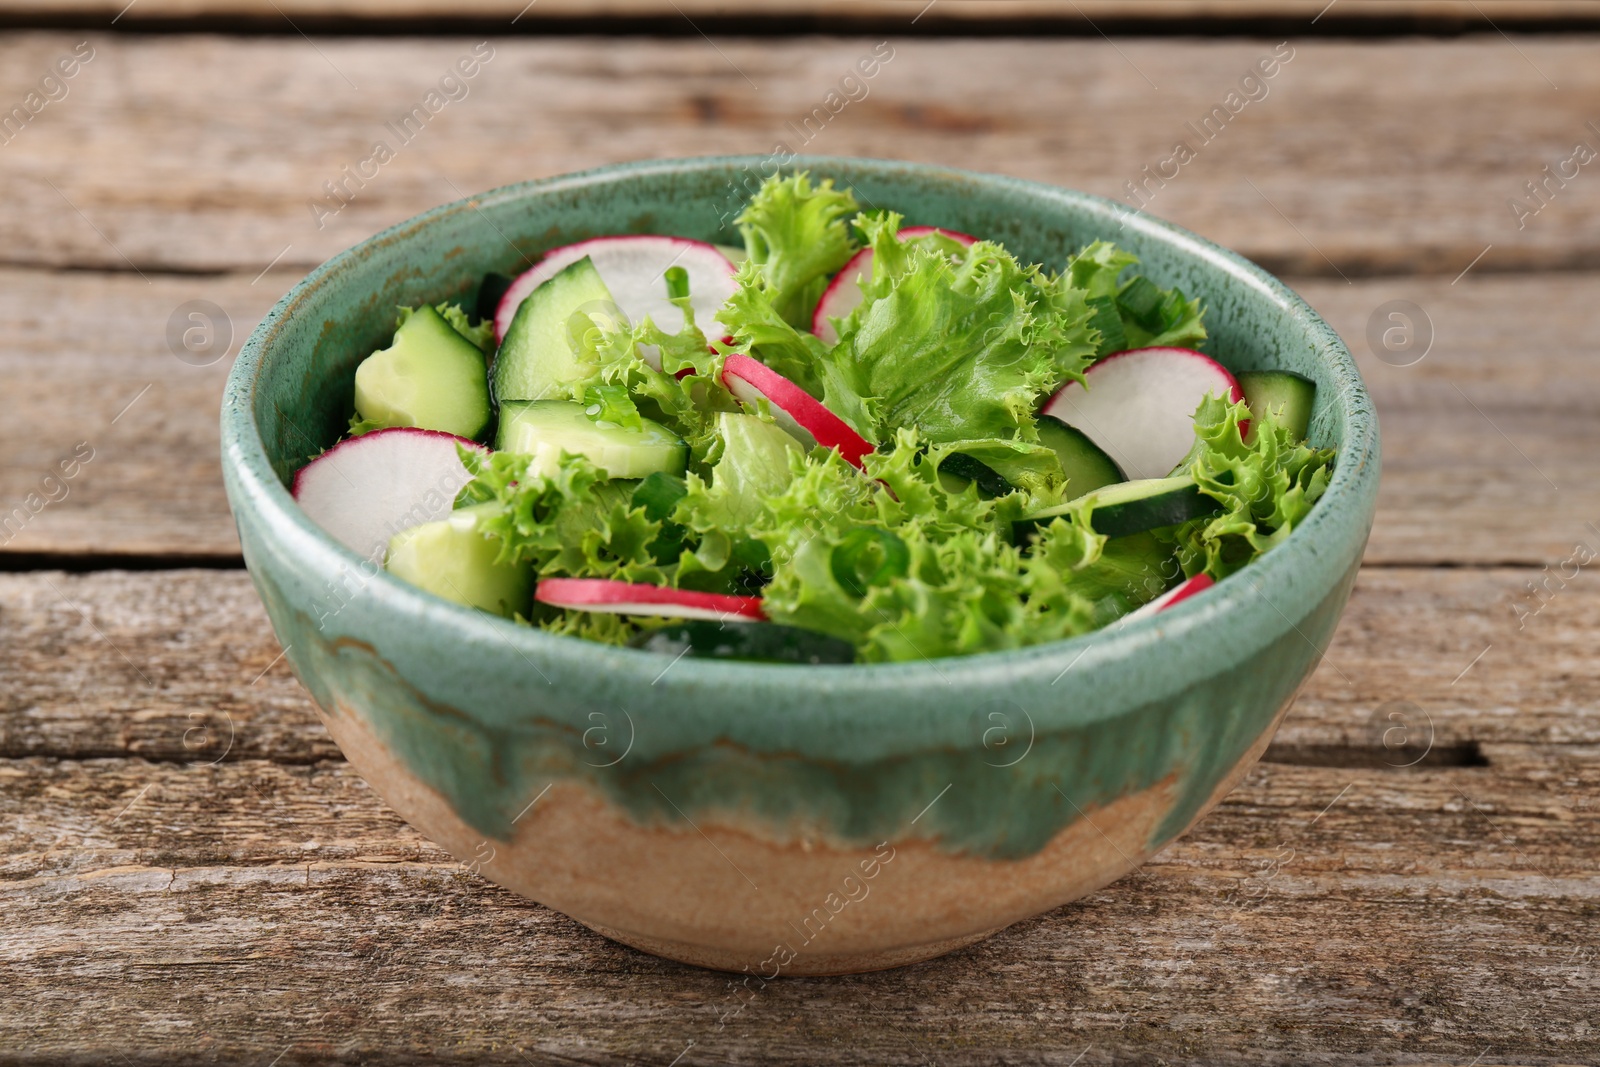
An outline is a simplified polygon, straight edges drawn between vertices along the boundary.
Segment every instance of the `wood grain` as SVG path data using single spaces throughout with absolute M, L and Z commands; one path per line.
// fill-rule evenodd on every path
M 0 575 L 0 640 L 8 654 L 0 663 L 0 758 L 46 757 L 79 759 L 128 756 L 199 766 L 253 758 L 303 765 L 339 756 L 285 663 L 255 594 L 243 572 L 179 570 L 151 573 L 103 572 L 79 575 L 45 572 Z M 1515 605 L 1539 605 L 1526 591 L 1527 570 L 1366 569 L 1327 656 L 1284 723 L 1267 760 L 1397 770 L 1409 764 L 1476 762 L 1481 746 L 1511 743 L 1600 744 L 1600 683 L 1593 673 L 1593 635 L 1600 626 L 1600 584 L 1590 568 L 1551 593 L 1539 612 L 1519 618 Z
M 0 715 L 0 1064 L 227 1063 L 1042 1063 L 1575 1063 L 1600 1061 L 1600 684 L 1593 669 L 1600 583 L 1569 561 L 1579 540 L 1600 551 L 1600 370 L 1597 366 L 1600 182 L 1587 167 L 1519 230 L 1506 202 L 1583 140 L 1600 147 L 1600 78 L 1592 36 L 1302 41 L 1283 74 L 1153 200 L 1150 208 L 1288 273 L 1356 352 L 1382 414 L 1385 476 L 1369 557 L 1332 647 L 1259 767 L 1198 829 L 1121 883 L 949 958 L 877 976 L 779 981 L 740 996 L 723 977 L 636 954 L 480 880 L 396 818 L 340 757 L 287 666 L 241 569 L 67 572 L 18 568 L 237 559 L 216 461 L 218 400 L 232 351 L 308 266 L 398 220 L 476 189 L 623 159 L 770 149 L 881 36 L 774 39 L 715 35 L 749 13 L 721 0 L 541 0 L 512 28 L 521 0 L 464 0 L 445 17 L 508 22 L 484 75 L 323 229 L 307 204 L 479 38 L 300 37 L 293 22 L 440 17 L 438 0 L 139 0 L 126 21 L 284 24 L 274 37 L 34 32 L 0 35 L 0 116 L 80 39 L 97 55 L 0 155 L 0 524 Z M 1493 21 L 1600 17 L 1600 2 L 1269 0 L 908 1 L 774 0 L 757 17 L 808 19 L 822 32 L 916 15 L 937 28 L 1021 18 L 1054 22 L 1079 38 L 961 40 L 889 35 L 895 60 L 809 147 L 821 153 L 900 156 L 1001 171 L 1116 196 L 1278 40 L 1091 38 L 1074 20 L 1241 19 Z M 1394 299 L 1417 305 L 1433 338 L 1425 359 L 1405 367 L 1367 345 L 1375 312 Z M 540 20 L 681 17 L 716 37 L 542 37 Z M 167 333 L 193 300 L 215 302 L 233 337 L 214 364 L 179 359 Z M 0 0 L 0 21 L 110 22 L 123 0 Z M 93 450 L 71 479 L 46 481 L 81 445 Z
M 419 102 L 474 39 L 328 38 L 312 43 L 287 30 L 282 38 L 21 33 L 0 40 L 0 102 L 18 102 L 81 39 L 97 50 L 60 102 L 50 104 L 3 150 L 8 194 L 0 202 L 0 260 L 15 264 L 154 270 L 258 272 L 273 261 L 305 267 L 428 207 L 498 185 L 628 159 L 802 148 L 787 125 L 810 114 L 875 45 L 876 38 L 551 38 L 489 35 L 496 55 L 473 82 L 336 215 L 318 222 L 309 206 L 345 168 L 369 157 L 389 122 Z M 1452 278 L 1492 244 L 1477 271 L 1600 266 L 1600 182 L 1582 168 L 1522 230 L 1506 204 L 1583 140 L 1600 147 L 1600 73 L 1589 37 L 1484 35 L 1452 40 L 1296 41 L 1294 57 L 1210 144 L 1188 131 L 1236 86 L 1276 41 L 1123 39 L 893 39 L 894 59 L 804 149 L 830 155 L 888 155 L 1007 173 L 1122 198 L 1127 183 L 1171 156 L 1179 138 L 1195 141 L 1199 155 L 1153 196 L 1148 208 L 1284 273 L 1331 276 L 1422 271 Z
M 108 23 L 120 13 L 128 23 L 225 17 L 259 19 L 355 18 L 382 21 L 400 18 L 436 17 L 514 20 L 532 24 L 563 19 L 628 18 L 723 20 L 748 21 L 752 18 L 811 19 L 820 23 L 905 22 L 971 28 L 994 22 L 1031 21 L 1082 26 L 1104 21 L 1291 20 L 1334 24 L 1374 19 L 1488 27 L 1497 20 L 1579 21 L 1600 17 L 1600 3 L 1590 0 L 1347 0 L 1330 7 L 1326 0 L 948 0 L 930 6 L 923 0 L 766 0 L 758 5 L 723 0 L 546 0 L 530 6 L 519 0 L 475 0 L 445 5 L 436 0 L 334 0 L 320 4 L 312 0 L 146 0 L 129 9 L 101 0 L 0 0 L 0 13 L 38 18 L 101 17 Z
M 0 894 L 8 921 L 0 932 L 0 1058 L 11 1064 L 118 1057 L 129 1063 L 328 1062 L 656 1063 L 833 1062 L 916 1064 L 1195 1062 L 1275 1063 L 1480 1062 L 1583 1063 L 1599 1053 L 1600 982 L 1594 969 L 1600 821 L 1599 749 L 1506 747 L 1488 768 L 1393 772 L 1262 766 L 1196 830 L 1129 879 L 943 960 L 870 977 L 783 980 L 736 995 L 726 977 L 638 955 L 480 880 L 394 819 L 347 766 L 247 762 L 200 768 L 129 760 L 0 762 Z
M 1295 284 L 1349 341 L 1378 404 L 1385 450 L 1380 508 L 1367 559 L 1380 564 L 1464 563 L 1557 566 L 1583 537 L 1600 549 L 1600 485 L 1591 474 L 1600 446 L 1600 366 L 1592 357 L 1592 339 L 1600 334 L 1600 308 L 1593 299 L 1596 274 L 1515 276 L 1470 273 L 1457 283 L 1441 279 L 1304 280 Z M 0 268 L 0 524 L 22 506 L 23 518 L 0 530 L 0 557 L 15 554 L 236 558 L 237 540 L 219 481 L 217 412 L 229 358 L 199 368 L 176 357 L 168 343 L 167 326 L 177 308 L 197 298 L 215 303 L 231 324 L 233 352 L 295 275 L 188 277 L 56 273 Z M 1368 348 L 1367 325 L 1379 307 L 1396 299 L 1410 300 L 1427 314 L 1434 337 L 1426 357 L 1412 366 L 1392 366 Z M 44 478 L 83 441 L 95 456 L 50 504 Z

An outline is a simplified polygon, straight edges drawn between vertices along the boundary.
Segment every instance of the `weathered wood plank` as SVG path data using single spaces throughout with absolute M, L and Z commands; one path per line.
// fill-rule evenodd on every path
M 1600 485 L 1592 476 L 1594 456 L 1600 453 L 1600 366 L 1592 357 L 1592 339 L 1600 334 L 1595 275 L 1481 276 L 1471 273 L 1454 285 L 1443 279 L 1296 282 L 1350 342 L 1378 402 L 1384 441 L 1384 480 L 1368 560 L 1381 563 L 1558 564 L 1600 518 Z M 0 269 L 0 553 L 25 553 L 234 557 L 239 549 L 220 483 L 216 414 L 229 360 L 198 368 L 175 357 L 166 338 L 170 318 L 187 300 L 206 299 L 224 309 L 236 348 L 295 275 L 192 277 L 77 274 Z M 1369 348 L 1365 333 L 1376 309 L 1392 299 L 1409 299 L 1427 311 L 1435 337 L 1426 359 L 1405 368 L 1384 363 Z M 83 441 L 95 452 L 76 478 L 55 485 L 44 480 Z
M 256 0 L 145 0 L 122 15 L 129 23 L 216 17 L 259 18 L 277 17 L 391 20 L 397 18 L 438 17 L 513 20 L 535 24 L 548 20 L 602 17 L 684 19 L 806 18 L 821 22 L 908 21 L 915 18 L 919 24 L 970 26 L 1022 20 L 1081 26 L 1106 21 L 1296 20 L 1334 25 L 1363 20 L 1411 20 L 1479 27 L 1498 21 L 1578 21 L 1600 17 L 1600 4 L 1592 0 L 1397 0 L 1348 0 L 1331 6 L 1324 0 L 999 0 L 947 0 L 930 6 L 922 0 L 767 0 L 758 6 L 723 0 L 543 0 L 535 6 L 516 0 L 476 0 L 446 5 L 436 0 L 336 0 L 327 4 L 308 0 L 283 0 L 278 4 Z M 0 13 L 36 17 L 104 17 L 108 22 L 124 9 L 103 0 L 0 0 Z
M 1197 154 L 1153 192 L 1148 208 L 1284 272 L 1302 274 L 1421 271 L 1452 277 L 1493 243 L 1480 271 L 1600 264 L 1600 184 L 1580 170 L 1522 230 L 1506 204 L 1584 141 L 1600 146 L 1592 121 L 1600 83 L 1589 36 L 1483 36 L 1451 40 L 1299 41 L 1292 58 L 1210 142 L 1193 132 L 1276 42 L 1137 39 L 895 39 L 893 59 L 804 146 L 792 131 L 876 45 L 872 38 L 495 38 L 493 59 L 468 86 L 471 94 L 446 107 L 331 219 L 309 208 L 346 167 L 372 157 L 374 141 L 394 138 L 384 125 L 419 102 L 474 42 L 470 39 L 304 39 L 286 29 L 282 39 L 88 35 L 96 57 L 7 145 L 7 195 L 0 204 L 0 259 L 14 264 L 258 271 L 274 260 L 307 266 L 416 212 L 476 190 L 620 160 L 790 148 L 840 155 L 884 155 L 987 169 L 1124 198 L 1126 185 L 1171 159 L 1180 139 Z M 22 32 L 0 42 L 0 101 L 18 102 L 83 35 Z
M 735 994 L 726 977 L 637 955 L 477 879 L 395 819 L 344 764 L 290 767 L 254 762 L 196 768 L 129 760 L 0 762 L 0 897 L 8 920 L 0 932 L 0 1046 L 8 1063 L 79 1062 L 116 1055 L 130 1064 L 253 1061 L 287 1064 L 380 1058 L 385 1062 L 778 1063 L 1172 1063 L 1587 1062 L 1599 1052 L 1595 925 L 1600 883 L 1600 749 L 1494 749 L 1494 767 L 1389 772 L 1262 766 L 1200 826 L 1133 877 L 947 959 L 866 978 L 784 980 Z
M 104 572 L 82 575 L 42 572 L 0 576 L 0 729 L 0 757 L 103 757 L 128 755 L 197 765 L 260 758 L 299 764 L 339 757 L 315 715 L 309 699 L 282 661 L 261 606 L 242 571 L 190 571 L 146 573 Z M 1267 759 L 1377 768 L 1474 759 L 1473 746 L 1515 742 L 1600 744 L 1600 685 L 1593 673 L 1593 634 L 1600 629 L 1600 587 L 1590 567 L 1559 590 L 1553 583 L 1544 608 L 1525 591 L 1526 570 L 1366 569 L 1328 655 L 1283 725 Z

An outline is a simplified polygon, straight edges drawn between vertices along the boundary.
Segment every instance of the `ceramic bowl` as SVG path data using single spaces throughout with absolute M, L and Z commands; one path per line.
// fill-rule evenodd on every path
M 1009 652 L 915 663 L 811 667 L 669 658 L 545 633 L 438 600 L 364 564 L 307 521 L 286 490 L 294 470 L 344 431 L 356 363 L 390 336 L 396 306 L 468 295 L 486 270 L 514 273 L 544 249 L 605 233 L 661 233 L 736 242 L 732 218 L 772 161 L 737 157 L 638 163 L 516 185 L 430 211 L 333 258 L 295 287 L 257 329 L 233 367 L 222 411 L 223 468 L 245 560 L 287 656 L 347 758 L 399 814 L 478 873 L 623 943 L 676 960 L 766 976 L 864 971 L 934 957 L 1082 896 L 1127 873 L 1201 818 L 1251 767 L 1326 647 L 1350 592 L 1373 517 L 1380 468 L 1377 423 L 1356 366 L 1338 337 L 1299 297 L 1254 265 L 1185 231 L 1096 197 L 1012 179 L 896 162 L 817 158 L 790 163 L 854 188 L 863 203 L 902 211 L 909 224 L 935 224 L 1000 240 L 1022 258 L 1054 267 L 1092 238 L 1111 238 L 1140 256 L 1151 279 L 1205 298 L 1210 353 L 1234 370 L 1287 368 L 1317 381 L 1312 440 L 1341 450 L 1327 494 L 1288 541 L 1239 575 L 1163 614 L 1116 630 Z

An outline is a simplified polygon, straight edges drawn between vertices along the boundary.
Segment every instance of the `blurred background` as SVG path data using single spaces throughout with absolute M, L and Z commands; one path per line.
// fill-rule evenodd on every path
M 710 0 L 339 0 L 0 0 L 0 876 L 0 1062 L 649 1062 L 1277 1062 L 1331 1051 L 1430 1062 L 1590 1062 L 1600 1051 L 1594 896 L 1600 847 L 1600 689 L 1592 659 L 1600 586 L 1585 569 L 1600 548 L 1600 3 L 1592 0 L 785 0 L 741 5 Z M 217 407 L 231 360 L 262 316 L 305 273 L 331 255 L 425 209 L 508 183 L 633 159 L 779 151 L 931 161 L 1087 190 L 1181 224 L 1278 272 L 1344 335 L 1378 402 L 1385 448 L 1381 505 L 1360 584 L 1333 648 L 1257 772 L 1215 815 L 1136 877 L 951 958 L 875 978 L 785 981 L 724 1029 L 725 978 L 632 954 L 473 876 L 395 819 L 343 764 L 284 665 L 244 574 L 218 471 Z

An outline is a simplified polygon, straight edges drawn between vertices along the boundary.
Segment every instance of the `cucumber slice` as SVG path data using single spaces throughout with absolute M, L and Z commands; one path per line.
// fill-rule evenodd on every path
M 1091 520 L 1095 531 L 1108 537 L 1120 537 L 1173 525 L 1221 511 L 1220 503 L 1201 492 L 1191 476 L 1167 478 L 1130 481 L 1101 488 L 1064 504 L 1042 511 L 1017 522 L 1015 535 L 1019 544 L 1034 529 L 1070 512 L 1088 497 L 1093 497 L 1094 505 Z
M 1081 431 L 1050 415 L 1041 415 L 1036 422 L 1040 441 L 1056 452 L 1068 481 L 1068 488 L 1078 496 L 1126 480 L 1126 475 L 1110 456 Z
M 1252 413 L 1258 415 L 1270 412 L 1276 422 L 1290 430 L 1296 441 L 1303 440 L 1307 433 L 1315 399 L 1316 383 L 1290 371 L 1257 371 L 1237 374 L 1239 386 Z
M 633 647 L 668 655 L 815 665 L 852 663 L 855 657 L 855 647 L 847 641 L 803 629 L 772 623 L 742 623 L 693 620 L 674 623 L 640 634 L 630 642 Z
M 426 523 L 398 533 L 390 540 L 385 566 L 393 574 L 430 593 L 450 601 L 504 616 L 530 613 L 533 584 L 531 566 L 497 562 L 501 546 L 499 539 L 485 534 L 478 528 L 481 520 L 495 513 L 500 504 L 486 503 L 459 509 L 443 520 Z
M 548 477 L 558 472 L 561 452 L 584 456 L 614 479 L 641 479 L 658 472 L 680 475 L 685 471 L 687 455 L 686 443 L 665 427 L 649 419 L 642 419 L 642 426 L 637 429 L 591 419 L 582 404 L 557 399 L 506 403 L 502 406 L 496 449 L 534 456 L 530 472 Z
M 505 334 L 492 371 L 494 394 L 499 402 L 541 400 L 558 395 L 562 385 L 583 377 L 588 370 L 577 358 L 573 333 L 589 328 L 589 316 L 598 314 L 621 315 L 612 295 L 588 256 L 567 266 L 536 288 L 521 304 Z
M 380 428 L 413 427 L 475 438 L 485 430 L 492 416 L 482 351 L 456 331 L 433 307 L 423 306 L 411 311 L 395 332 L 391 346 L 377 351 L 362 361 L 355 371 L 355 408 L 359 418 Z
M 1005 495 L 1013 491 L 1013 485 L 992 467 L 964 453 L 951 453 L 942 460 L 937 469 L 941 483 L 948 491 L 957 493 L 963 491 L 968 484 L 976 483 L 981 497 L 992 498 Z

